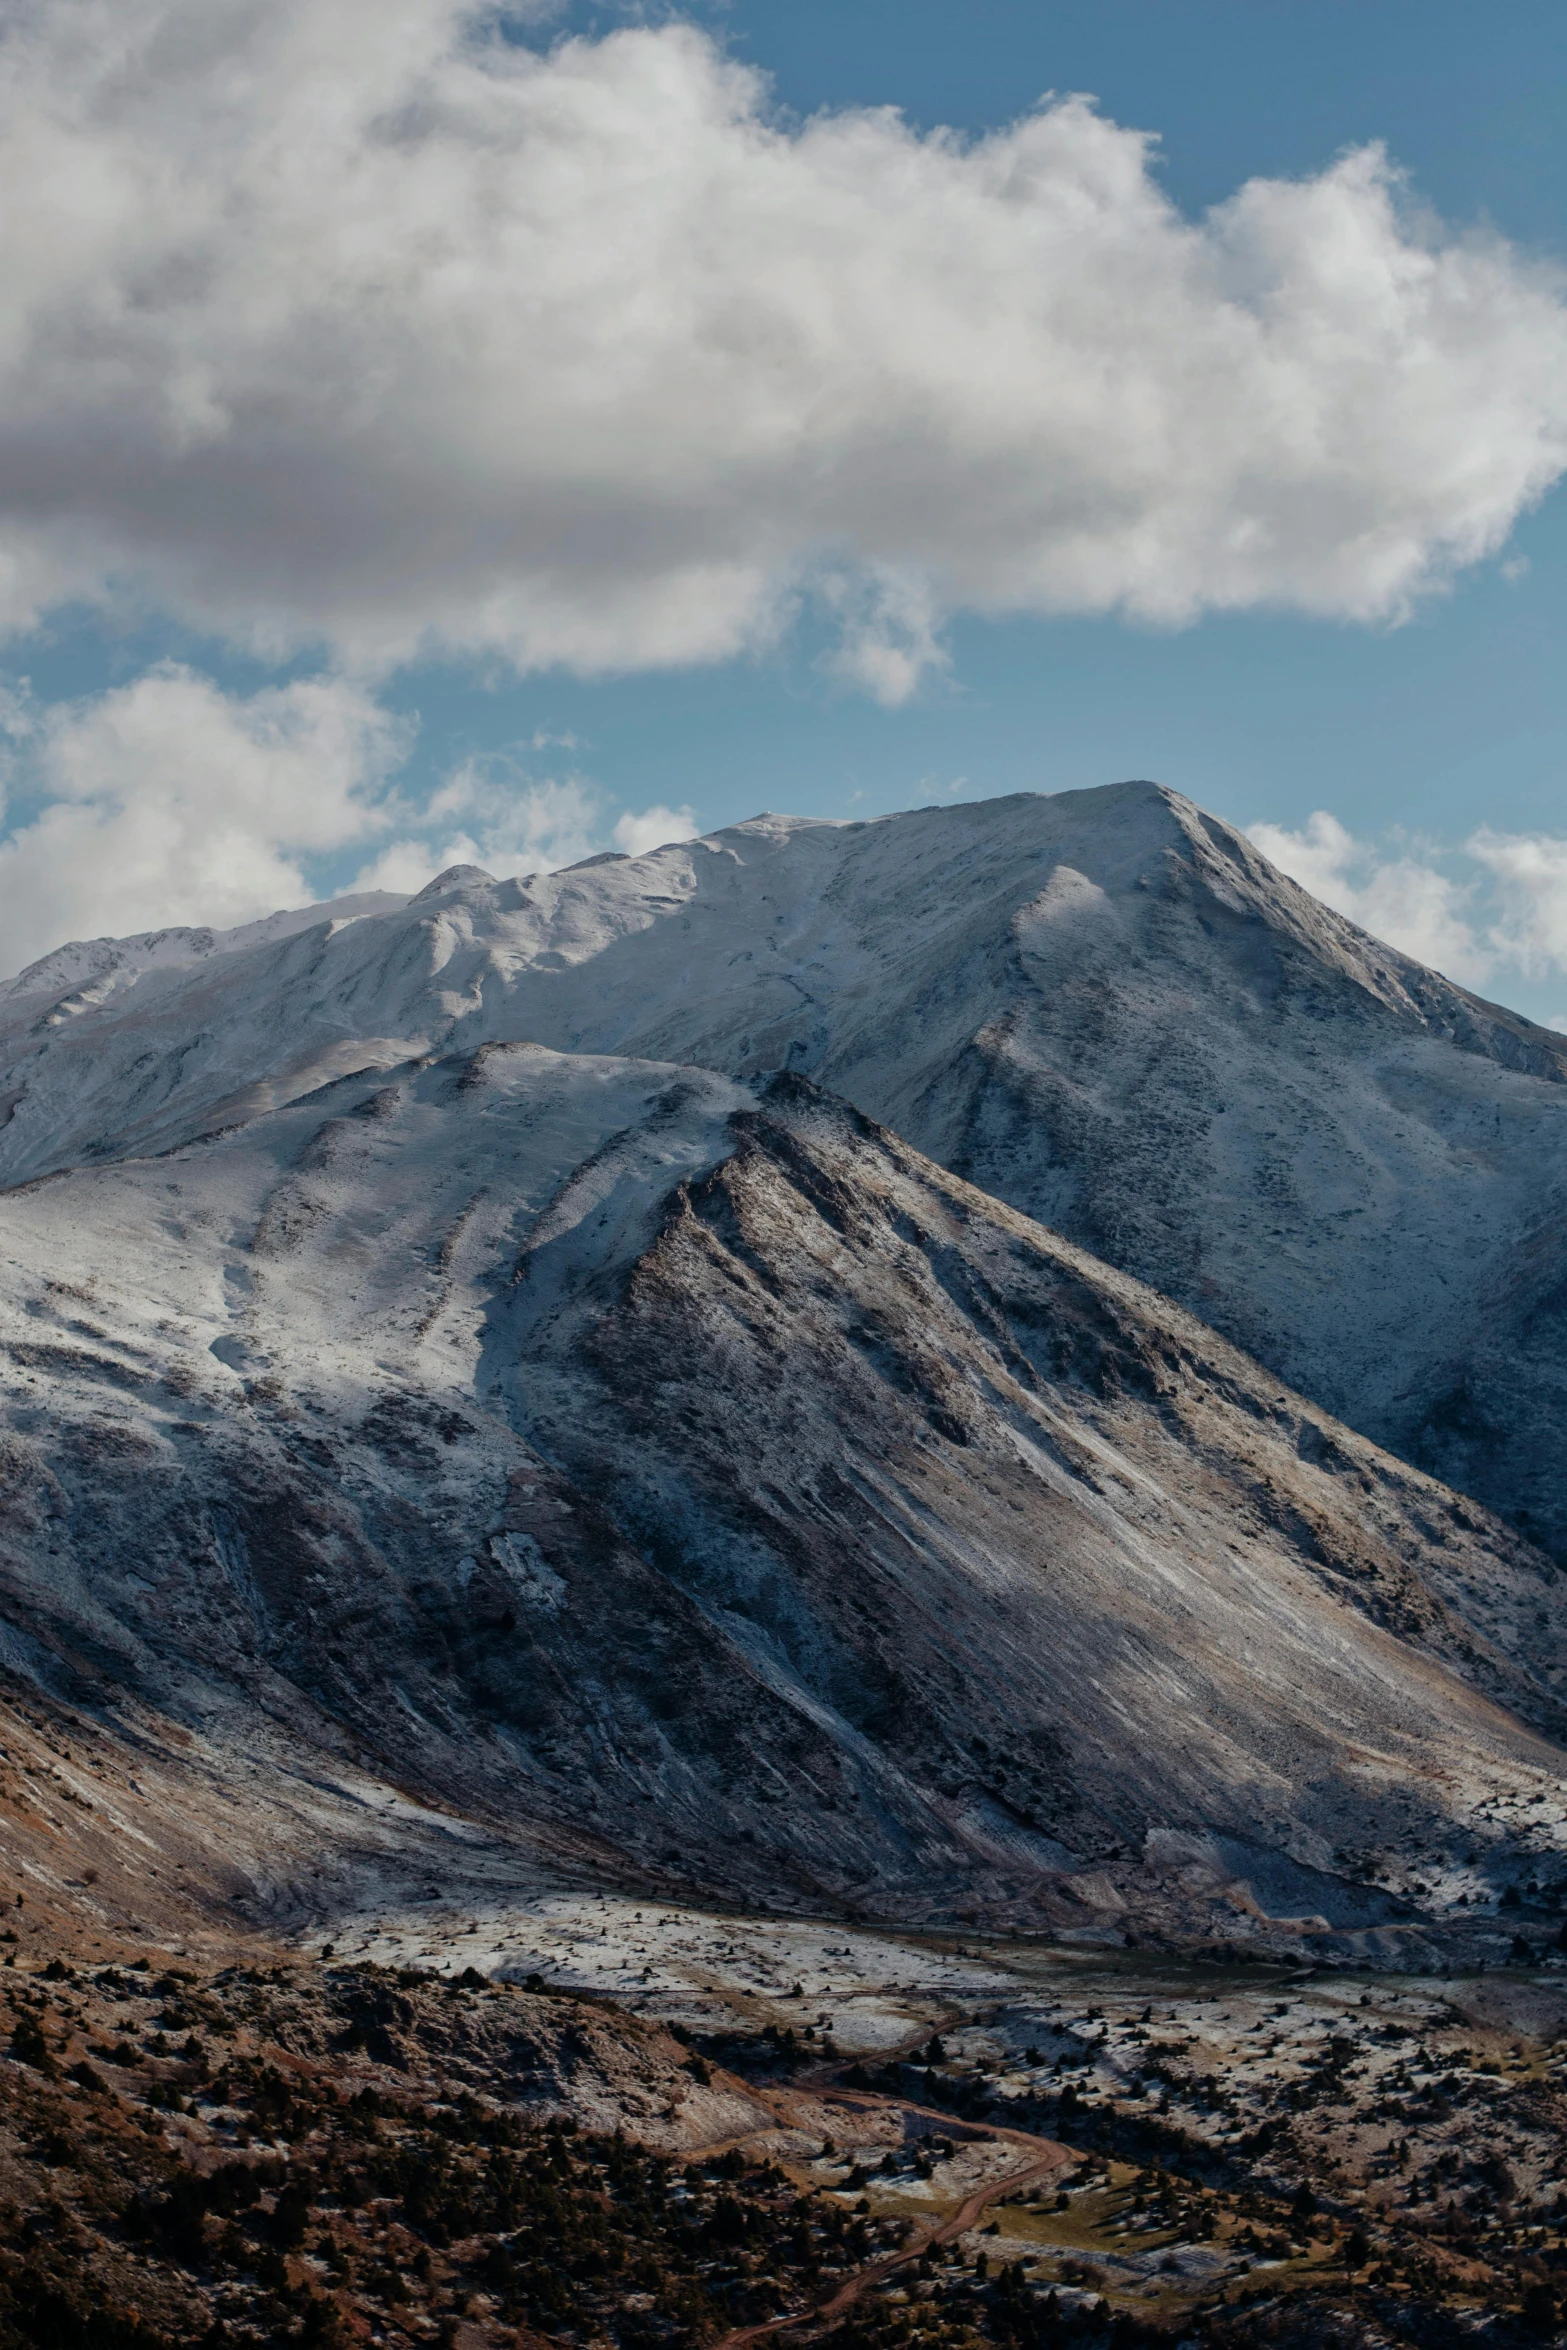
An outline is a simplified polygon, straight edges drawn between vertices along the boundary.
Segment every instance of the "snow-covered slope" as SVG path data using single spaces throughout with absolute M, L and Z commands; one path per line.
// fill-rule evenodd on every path
M 1560 1866 L 1567 1643 L 1554 1568 L 1495 1522 L 1329 1421 L 1180 1310 L 976 1191 L 797 1078 L 760 1079 L 516 1044 L 369 1072 L 167 1157 L 60 1175 L 0 1199 L 0 1306 L 5 1424 L 0 1600 L 13 1662 L 83 1705 L 169 1720 L 212 1753 L 267 1732 L 321 1797 L 322 1849 L 341 1839 L 346 1778 L 490 1834 L 718 1890 L 926 1917 L 965 1911 L 1121 1934 L 1202 1929 L 1223 1880 L 1226 1931 L 1276 1946 L 1333 1930 L 1418 1949 L 1495 1932 L 1476 1917 L 1504 1882 Z M 274 1794 L 264 1773 L 251 1800 L 259 1846 Z M 252 1784 L 230 1769 L 227 1838 Z
M 1157 786 L 1131 784 L 1050 798 L 1032 795 L 845 826 L 766 817 L 697 842 L 518 882 L 455 870 L 412 901 L 337 927 L 332 917 L 195 961 L 129 957 L 105 1001 L 90 1001 L 73 963 L 47 958 L 0 1003 L 0 1181 L 177 1144 L 352 1070 L 504 1040 L 697 1064 L 727 1075 L 786 1067 L 811 1074 L 957 1173 L 1160 1288 L 1350 1424 L 1483 1499 L 1567 1558 L 1567 1310 L 1562 1241 L 1567 1184 L 1567 1041 L 1476 998 L 1362 934 L 1274 871 L 1233 831 Z
M 237 927 L 216 931 L 204 926 L 173 927 L 124 937 L 72 941 L 54 950 L 0 984 L 0 1005 L 9 1000 L 44 1006 L 44 1018 L 51 1023 L 98 1008 L 147 973 L 185 968 L 228 953 L 241 953 L 323 925 L 340 926 L 364 916 L 396 911 L 407 903 L 406 896 L 385 892 L 368 892 L 336 899 L 329 905 L 279 911 Z

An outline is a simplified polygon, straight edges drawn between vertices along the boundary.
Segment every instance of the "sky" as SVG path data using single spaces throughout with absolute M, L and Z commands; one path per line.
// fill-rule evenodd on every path
M 444 0 L 9 0 L 0 10 L 0 190 L 28 230 L 0 254 L 1 970 L 71 937 L 249 917 L 348 889 L 412 890 L 452 861 L 523 871 L 781 810 L 833 818 L 1147 775 L 1192 795 L 1346 913 L 1480 991 L 1567 1026 L 1567 597 L 1567 11 L 1530 0 L 1033 0 L 696 0 L 688 9 L 536 6 L 501 21 Z

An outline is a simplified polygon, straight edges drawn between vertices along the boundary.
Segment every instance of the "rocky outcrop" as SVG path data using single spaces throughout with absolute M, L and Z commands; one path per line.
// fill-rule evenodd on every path
M 276 1915 L 328 1906 L 324 1883 L 439 1849 L 920 1922 L 956 1917 L 1143 1938 L 1225 1930 L 1273 1949 L 1334 1937 L 1397 1954 L 1455 1945 L 1512 1881 L 1567 1871 L 1557 1789 L 1567 1717 L 1567 1654 L 1552 1563 L 1496 1520 L 1332 1420 L 1181 1309 L 966 1183 L 815 1086 L 512 1045 L 364 1074 L 168 1157 L 66 1174 L 0 1200 L 6 1450 L 0 1601 L 24 1669 L 96 1720 L 173 1724 L 225 1798 L 207 1833 Z

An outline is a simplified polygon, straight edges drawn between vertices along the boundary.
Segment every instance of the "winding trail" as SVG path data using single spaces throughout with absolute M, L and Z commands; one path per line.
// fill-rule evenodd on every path
M 848 2064 L 837 2062 L 816 2067 L 791 2087 L 809 2099 L 828 2089 L 839 2106 L 847 2103 L 866 2111 L 893 2111 L 902 2116 L 914 2115 L 938 2124 L 944 2133 L 955 2132 L 1013 2145 L 1028 2152 L 1029 2160 L 972 2190 L 946 2218 L 934 2222 L 896 2250 L 881 2255 L 835 2285 L 826 2299 L 729 2333 L 716 2346 L 716 2350 L 742 2350 L 742 2346 L 803 2325 L 831 2322 L 865 2293 L 936 2246 L 952 2243 L 974 2226 L 988 2206 L 1079 2161 L 1081 2151 L 1035 2134 L 1002 2126 L 964 2123 L 945 2111 L 881 2092 L 844 2088 L 838 2078 Z M 927 2026 L 881 2056 L 882 2063 L 912 2052 L 931 2038 L 933 2027 Z M 762 2091 L 769 2104 L 776 2099 L 779 2119 L 799 2128 L 798 2115 L 788 2113 L 789 2091 Z M 709 2151 L 715 2153 L 745 2142 L 736 2137 Z M 709 2149 L 688 2153 L 686 2160 L 707 2158 Z M 939 2029 L 947 2029 L 962 2020 L 955 2015 Z

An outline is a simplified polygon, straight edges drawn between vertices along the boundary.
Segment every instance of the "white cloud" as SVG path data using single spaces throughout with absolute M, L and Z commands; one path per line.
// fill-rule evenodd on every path
M 818 596 L 837 624 L 838 641 L 822 666 L 889 708 L 903 705 L 932 674 L 948 667 L 948 657 L 939 639 L 940 614 L 929 580 L 878 563 L 857 574 L 827 573 L 818 584 Z
M 1503 835 L 1482 827 L 1466 844 L 1469 853 L 1495 878 L 1502 901 L 1496 926 L 1497 944 L 1525 974 L 1535 978 L 1553 970 L 1567 972 L 1567 838 L 1542 835 Z
M 420 798 L 397 786 L 416 729 L 387 712 L 358 682 L 329 675 L 233 697 L 199 674 L 171 662 L 97 698 L 40 709 L 21 693 L 0 691 L 0 736 L 24 818 L 0 839 L 0 963 L 11 972 L 72 937 L 124 934 L 178 924 L 228 926 L 325 897 L 332 868 L 380 843 L 349 888 L 413 892 L 449 864 L 475 862 L 501 874 L 551 869 L 613 845 L 638 850 L 695 832 L 691 809 L 623 811 L 585 775 L 536 778 L 513 756 L 471 760 Z
M 476 864 L 498 874 L 549 871 L 602 850 L 608 823 L 607 797 L 585 776 L 534 780 L 509 757 L 465 761 L 422 805 L 399 812 L 416 828 L 394 839 L 346 885 L 350 893 L 371 889 L 415 891 L 444 869 L 457 864 Z M 621 824 L 644 821 L 635 817 L 621 817 Z
M 1501 833 L 1482 827 L 1456 849 L 1396 842 L 1391 846 L 1354 837 L 1334 814 L 1318 809 L 1298 832 L 1263 822 L 1248 827 L 1248 836 L 1269 860 L 1320 899 L 1371 933 L 1468 986 L 1567 975 L 1567 837 Z M 1567 1026 L 1564 1014 L 1549 1024 Z M 1458 879 L 1447 867 L 1466 869 Z
M 181 922 L 229 926 L 311 896 L 301 860 L 322 856 L 364 837 L 380 820 L 375 797 L 406 749 L 406 731 L 358 686 L 341 679 L 309 680 L 235 699 L 186 669 L 167 664 L 98 699 L 33 714 L 22 743 L 20 776 L 42 807 L 0 844 L 0 952 L 13 970 L 71 936 L 127 933 Z
M 1268 859 L 1319 899 L 1376 936 L 1464 984 L 1479 985 L 1489 976 L 1495 961 L 1494 948 L 1478 934 L 1471 913 L 1474 885 L 1453 880 L 1427 857 L 1402 848 L 1391 856 L 1374 844 L 1355 839 L 1333 814 L 1318 810 L 1298 833 L 1263 822 L 1248 827 L 1249 837 Z
M 894 701 L 940 660 L 939 625 L 951 611 L 1124 612 L 1164 623 L 1258 603 L 1377 620 L 1491 550 L 1567 464 L 1567 314 L 1559 286 L 1492 237 L 1445 238 L 1403 215 L 1396 179 L 1375 149 L 1346 156 L 1312 179 L 1252 182 L 1199 223 L 1181 217 L 1149 172 L 1146 141 L 1070 99 L 981 141 L 916 132 L 882 109 L 775 121 L 762 83 L 679 23 L 532 51 L 500 41 L 465 0 L 31 0 L 6 12 L 0 44 L 0 183 L 19 232 L 0 250 L 0 614 L 19 624 L 64 595 L 138 598 L 262 646 L 323 642 L 348 664 L 394 663 L 432 646 L 593 669 L 717 659 L 767 640 L 811 592 L 839 614 L 843 674 Z
M 628 856 L 636 857 L 662 846 L 695 838 L 698 830 L 692 809 L 688 806 L 673 810 L 656 802 L 639 813 L 625 813 L 615 823 L 612 836 L 616 848 Z

